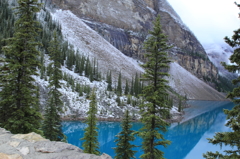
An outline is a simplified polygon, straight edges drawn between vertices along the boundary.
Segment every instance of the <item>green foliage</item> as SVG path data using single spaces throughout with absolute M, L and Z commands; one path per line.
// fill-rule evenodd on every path
M 97 62 L 95 58 L 92 62 L 89 57 L 87 58 L 77 50 L 76 52 L 72 44 L 71 46 L 67 41 L 64 41 L 61 30 L 61 26 L 59 23 L 52 19 L 50 12 L 44 8 L 42 9 L 46 12 L 40 14 L 40 16 L 44 17 L 44 21 L 41 26 L 41 27 L 43 31 L 40 35 L 39 41 L 44 45 L 38 49 L 45 53 L 49 55 L 49 51 L 45 48 L 48 48 L 51 40 L 54 37 L 53 32 L 56 31 L 57 37 L 58 40 L 61 45 L 60 46 L 60 61 L 61 65 L 65 65 L 68 69 L 75 72 L 75 73 L 79 73 L 80 76 L 84 75 L 89 78 L 91 82 L 94 80 L 100 80 L 100 74 L 98 70 L 98 66 L 96 66 Z M 43 76 L 44 69 L 43 67 L 42 74 Z M 49 72 L 47 72 L 49 77 Z M 44 63 L 41 64 L 44 65 Z
M 84 140 L 83 144 L 84 152 L 87 153 L 99 155 L 101 153 L 98 151 L 99 147 L 98 136 L 97 125 L 96 127 L 97 121 L 96 115 L 97 113 L 97 106 L 96 95 L 94 91 L 93 91 L 91 95 L 91 100 L 89 108 L 89 111 L 87 112 L 88 116 L 85 122 L 88 126 L 85 129 L 84 137 L 79 140 Z
M 41 56 L 40 60 L 41 64 L 40 71 L 40 78 L 43 79 L 46 77 L 46 67 L 44 65 L 44 54 L 45 53 L 41 52 Z
M 83 86 L 81 86 L 78 82 L 76 85 L 75 91 L 79 93 L 79 96 L 83 96 Z
M 50 45 L 50 41 L 51 41 L 54 35 L 53 35 L 55 30 L 57 34 L 57 37 L 60 43 L 62 43 L 64 44 L 60 46 L 62 51 L 61 54 L 61 62 L 62 66 L 64 64 L 63 61 L 64 59 L 65 61 L 66 57 L 64 58 L 62 54 L 63 53 L 64 55 L 66 50 L 67 52 L 68 48 L 68 44 L 63 42 L 61 30 L 61 28 L 60 24 L 56 22 L 56 21 L 52 19 L 50 12 L 43 7 L 42 9 L 46 12 L 41 12 L 41 14 L 40 16 L 44 18 L 44 21 L 41 23 L 40 27 L 42 30 L 42 31 L 39 35 L 38 41 L 40 41 L 43 45 L 40 47 L 39 48 L 40 51 L 44 53 L 49 54 L 48 49 Z M 66 48 L 67 46 L 67 50 Z
M 182 99 L 181 98 L 179 99 L 178 112 L 180 112 L 182 111 Z
M 107 84 L 108 82 L 107 89 L 108 91 L 112 91 L 112 77 L 111 70 L 108 74 L 107 72 Z
M 89 85 L 85 85 L 83 91 L 85 94 L 86 92 L 86 97 L 87 99 L 90 95 L 91 89 Z
M 69 70 L 72 70 L 73 66 L 75 63 L 75 53 L 73 49 L 71 49 L 67 52 L 67 56 L 66 65 Z
M 74 71 L 75 73 L 79 73 L 81 75 L 82 74 L 83 70 L 83 68 L 81 68 L 82 64 L 81 66 L 81 61 L 82 61 L 81 57 L 79 53 L 77 53 L 76 56 L 76 65 Z M 80 73 L 81 71 L 81 74 Z
M 131 104 L 131 96 L 129 94 L 127 97 L 127 104 Z
M 142 93 L 143 85 L 143 83 L 141 83 L 140 79 L 138 74 L 136 72 L 135 78 L 132 77 L 131 87 L 130 90 L 130 94 L 137 97 Z
M 135 158 L 134 155 L 137 152 L 131 149 L 137 146 L 131 144 L 130 142 L 134 141 L 135 139 L 134 135 L 133 135 L 135 131 L 131 130 L 132 127 L 130 119 L 132 117 L 129 115 L 129 111 L 127 110 L 125 114 L 124 118 L 121 125 L 122 131 L 116 135 L 117 139 L 115 140 L 116 144 L 116 146 L 118 147 L 114 148 L 116 156 L 115 155 L 115 159 L 128 159 Z
M 210 82 L 215 84 L 215 88 L 220 92 L 228 92 L 232 91 L 235 86 L 236 88 L 236 85 L 233 85 L 231 81 L 232 80 L 230 80 L 223 76 L 219 75 L 217 79 L 212 77 L 204 76 L 203 75 L 203 80 L 207 82 Z
M 63 132 L 62 134 L 61 126 L 61 122 L 60 113 L 62 112 L 62 108 L 63 104 L 60 98 L 61 94 L 58 89 L 61 88 L 60 81 L 62 78 L 61 66 L 60 57 L 60 50 L 59 41 L 58 43 L 56 32 L 54 32 L 54 39 L 51 41 L 50 46 L 48 49 L 50 57 L 50 58 L 53 62 L 50 63 L 49 66 L 52 70 L 50 75 L 49 82 L 49 86 L 50 90 L 48 94 L 49 100 L 48 98 L 48 103 L 46 107 L 45 112 L 44 118 L 43 127 L 44 136 L 52 141 L 60 141 L 65 138 Z
M 117 90 L 117 95 L 120 96 L 122 95 L 122 82 L 121 73 L 119 73 L 118 82 L 117 88 L 116 92 Z
M 130 91 L 130 95 L 134 95 L 134 80 L 132 76 L 131 86 Z
M 122 106 L 122 104 L 121 100 L 119 96 L 117 96 L 116 101 L 118 105 L 118 106 Z
M 6 118 L 1 118 L 0 126 L 5 128 L 13 133 L 26 133 L 33 132 L 42 133 L 39 131 L 41 115 L 38 111 L 37 87 L 36 87 L 34 78 L 32 76 L 37 75 L 37 68 L 40 66 L 38 60 L 39 53 L 36 48 L 41 45 L 36 40 L 38 33 L 39 29 L 38 24 L 34 19 L 34 15 L 40 10 L 40 5 L 37 0 L 18 0 L 18 4 L 19 4 L 16 8 L 16 15 L 19 17 L 15 23 L 14 28 L 14 33 L 13 37 L 6 40 L 7 46 L 3 47 L 3 50 L 5 54 L 5 60 L 6 62 L 0 71 L 2 75 L 0 88 L 2 88 L 0 95 L 1 100 L 0 103 L 0 116 L 4 116 Z
M 230 98 L 235 104 L 235 106 L 230 110 L 224 110 L 224 112 L 227 116 L 227 121 L 226 126 L 230 127 L 232 130 L 232 132 L 218 132 L 212 139 L 208 139 L 210 143 L 221 146 L 222 148 L 222 145 L 228 145 L 233 148 L 230 150 L 226 150 L 225 149 L 224 154 L 217 152 L 208 152 L 205 154 L 203 154 L 204 158 L 211 159 L 215 158 L 234 159 L 240 158 L 240 122 L 239 124 L 240 118 L 240 98 L 239 100 L 240 94 L 240 86 L 239 86 L 235 88 L 228 94 L 227 98 Z M 238 72 L 240 69 L 240 58 L 239 56 L 240 52 L 240 47 L 239 49 L 240 43 L 240 29 L 239 29 L 235 31 L 234 30 L 234 34 L 230 40 L 228 37 L 225 37 L 225 42 L 229 44 L 231 47 L 235 49 L 234 52 L 230 57 L 230 61 L 236 65 L 228 65 L 224 62 L 223 64 L 226 69 L 231 72 Z M 240 83 L 240 77 L 238 77 L 231 82 L 235 85 L 236 85 Z M 240 5 L 237 6 L 240 8 Z
M 139 86 L 140 86 L 138 74 L 136 73 L 135 77 L 134 86 L 134 93 L 136 97 L 138 95 L 140 91 Z
M 150 84 L 144 87 L 142 96 L 144 101 L 142 103 L 140 107 L 142 115 L 141 121 L 144 125 L 138 133 L 143 140 L 142 144 L 142 148 L 145 153 L 139 157 L 146 159 L 163 159 L 163 152 L 155 147 L 160 145 L 165 147 L 170 144 L 170 141 L 166 140 L 161 132 L 166 132 L 169 125 L 165 120 L 169 115 L 169 109 L 171 109 L 168 103 L 166 96 L 168 96 L 167 90 L 169 86 L 167 85 L 168 81 L 163 76 L 169 76 L 166 71 L 168 70 L 170 61 L 168 60 L 168 56 L 166 51 L 170 48 L 167 44 L 167 37 L 163 34 L 160 23 L 160 16 L 158 16 L 155 21 L 153 31 L 150 31 L 151 36 L 147 39 L 144 46 L 147 52 L 146 56 L 147 62 L 142 66 L 145 68 L 145 72 L 142 77 L 141 81 L 146 81 Z
M 5 58 L 5 65 L 0 69 L 1 79 L 1 95 L 0 99 L 5 99 L 0 101 L 0 108 L 5 108 L 0 111 L 1 120 L 0 118 L 0 126 L 11 129 L 13 133 L 20 131 L 19 133 L 23 133 L 33 131 L 41 133 L 41 132 L 37 130 L 40 126 L 40 121 L 41 117 L 38 106 L 39 105 L 38 94 L 32 75 L 37 75 L 36 70 L 40 69 L 40 79 L 50 80 L 52 73 L 52 67 L 45 66 L 44 58 L 45 54 L 50 54 L 49 48 L 51 43 L 50 42 L 54 37 L 54 30 L 55 32 L 55 36 L 59 43 L 59 60 L 62 65 L 66 65 L 71 70 L 78 65 L 76 61 L 79 52 L 75 52 L 72 45 L 69 45 L 68 42 L 64 41 L 62 36 L 60 24 L 51 18 L 50 12 L 44 7 L 42 8 L 45 12 L 38 14 L 40 17 L 41 25 L 38 24 L 36 14 L 40 9 L 40 4 L 35 0 L 18 0 L 19 5 L 16 5 L 16 19 L 11 8 L 8 7 L 8 0 L 0 0 L 0 56 Z M 79 68 L 79 74 L 83 75 L 86 67 L 89 68 L 93 68 L 89 77 L 91 81 L 100 79 L 102 74 L 98 72 L 98 67 L 96 59 L 93 64 L 91 61 L 86 66 L 86 59 L 83 54 L 79 56 L 81 57 Z M 79 90 L 79 95 L 83 93 L 84 89 L 88 96 L 90 93 L 90 86 L 82 86 Z M 74 90 L 76 86 L 74 82 L 71 78 L 68 83 Z M 26 125 L 21 123 L 27 120 Z M 39 58 L 39 51 L 41 52 L 41 56 Z M 7 122 L 11 122 L 11 124 L 7 124 Z M 19 128 L 20 124 L 23 128 Z M 3 51 L 2 46 L 5 46 Z
M 137 100 L 133 99 L 132 99 L 131 103 L 134 108 L 137 104 Z
M 129 88 L 128 81 L 126 80 L 124 93 L 126 95 L 130 94 L 129 93 Z
M 233 90 L 236 86 L 237 85 L 233 85 L 231 82 L 231 81 L 224 77 L 220 75 L 218 77 L 218 81 L 216 82 L 215 83 L 218 91 L 223 92 L 229 92 Z
M 14 15 L 12 11 L 9 7 L 8 5 L 8 1 L 6 0 L 1 0 L 0 3 L 0 20 L 1 18 L 0 25 L 0 54 L 4 53 L 3 52 L 2 47 L 6 45 L 6 41 L 3 40 L 12 37 L 14 32 L 14 24 L 15 20 Z

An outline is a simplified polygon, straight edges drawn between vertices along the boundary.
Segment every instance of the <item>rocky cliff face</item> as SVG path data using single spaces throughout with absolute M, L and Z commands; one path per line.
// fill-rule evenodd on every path
M 202 56 L 206 56 L 206 53 L 204 49 L 192 32 L 185 26 L 178 15 L 166 0 L 110 0 L 112 1 L 104 0 L 51 0 L 55 5 L 63 9 L 71 10 L 74 14 L 83 19 L 86 24 L 96 31 L 118 49 L 126 55 L 140 60 L 144 60 L 144 56 L 143 43 L 147 36 L 149 31 L 152 27 L 152 22 L 155 18 L 157 14 L 161 14 L 161 21 L 162 27 L 166 35 L 168 35 L 169 43 L 177 47 L 179 51 L 177 52 L 173 50 L 174 54 L 171 55 L 172 58 L 179 62 L 179 64 L 195 75 L 201 78 L 207 76 L 217 78 L 218 72 L 217 68 L 208 60 L 207 61 L 195 56 L 190 57 L 188 53 L 196 53 Z
M 196 53 L 183 52 L 182 50 L 175 47 L 176 48 L 173 48 L 170 55 L 172 58 L 174 60 L 183 67 L 190 72 L 200 79 L 207 77 L 211 79 L 213 78 L 217 78 L 218 76 L 218 70 L 212 62 L 208 59 L 207 55 Z

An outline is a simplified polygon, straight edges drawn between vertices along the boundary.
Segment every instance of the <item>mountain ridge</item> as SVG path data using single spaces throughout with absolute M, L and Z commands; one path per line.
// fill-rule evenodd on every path
M 88 0 L 75 1 L 73 0 L 63 0 L 61 1 L 53 0 L 51 1 L 58 9 L 69 10 L 79 18 L 83 19 L 85 23 L 98 33 L 115 47 L 123 53 L 128 56 L 138 60 L 144 61 L 146 60 L 144 56 L 145 52 L 143 48 L 143 44 L 148 35 L 148 31 L 153 28 L 152 22 L 155 18 L 157 14 L 160 14 L 163 32 L 168 36 L 170 46 L 171 44 L 178 48 L 171 50 L 169 54 L 171 58 L 177 61 L 183 67 L 196 76 L 201 79 L 208 77 L 211 79 L 218 79 L 218 70 L 208 59 L 207 55 L 202 45 L 188 27 L 183 23 L 181 19 L 168 2 L 167 0 L 137 0 L 123 1 L 119 2 L 116 0 L 111 1 L 111 3 L 103 3 L 106 1 Z M 214 83 L 210 83 L 210 86 L 217 88 Z
M 62 24 L 63 34 L 65 36 L 71 39 L 74 39 L 69 41 L 70 43 L 75 41 L 76 39 L 75 38 L 78 38 L 87 39 L 83 36 L 85 36 L 84 31 L 86 31 L 84 28 L 82 34 L 80 32 L 81 37 L 78 36 L 78 34 L 74 34 L 70 36 L 70 34 L 67 33 L 70 32 L 75 33 L 74 29 L 80 30 L 81 25 L 86 25 L 83 23 L 78 23 L 81 24 L 76 27 L 71 27 L 71 24 L 75 24 L 70 22 L 67 26 L 66 23 L 66 19 L 70 19 L 72 18 L 68 16 L 73 16 L 73 17 L 78 19 L 78 20 L 82 20 L 81 19 L 77 17 L 72 13 L 69 11 L 61 10 L 59 10 L 52 14 L 56 19 L 58 21 Z M 216 99 L 213 95 L 207 94 L 209 95 L 203 95 L 206 93 L 202 93 L 202 97 L 191 95 L 191 91 L 188 92 L 190 93 L 182 94 L 182 93 L 178 91 L 182 96 L 187 95 L 187 97 L 192 97 L 189 99 L 216 100 L 224 100 L 225 97 L 220 93 L 219 93 L 215 90 L 200 80 L 197 80 L 197 82 L 200 82 L 199 86 L 200 86 L 207 89 L 208 88 L 212 90 L 210 91 L 219 96 Z M 108 45 L 107 43 L 109 42 L 101 40 L 102 44 L 96 46 L 93 41 L 94 40 L 90 40 L 88 44 L 84 47 L 90 47 L 88 48 L 96 47 L 96 48 L 104 46 L 107 50 L 105 43 Z M 133 70 L 129 77 L 125 76 L 126 77 L 127 77 L 129 81 L 133 75 L 137 72 L 140 73 L 144 71 L 142 69 L 139 65 L 135 67 L 139 69 L 137 70 Z M 188 88 L 186 89 L 181 86 L 177 85 L 172 89 L 176 90 L 180 90 L 184 92 L 192 89 Z M 110 63 L 108 62 L 109 65 L 117 65 L 118 62 L 122 60 L 123 59 L 117 59 L 112 58 Z M 113 54 L 122 54 L 119 50 L 115 49 L 116 52 L 111 52 L 110 55 Z M 108 68 L 108 69 L 112 69 L 113 73 L 117 78 L 118 72 L 112 68 Z M 180 66 L 174 65 L 171 67 L 176 69 L 180 67 L 181 67 L 182 73 L 184 69 Z M 187 73 L 187 71 L 184 71 L 185 76 L 193 76 L 191 73 Z M 74 44 L 78 49 L 81 49 L 81 45 L 77 45 L 77 43 Z M 123 75 L 125 70 L 120 67 L 116 69 L 118 70 L 122 70 Z M 92 57 L 96 57 L 99 56 L 93 53 L 95 52 L 92 52 Z M 78 42 L 83 43 L 85 41 L 77 40 Z M 98 34 L 97 32 L 93 31 L 92 34 Z M 177 73 L 172 72 L 171 76 L 172 76 Z M 131 60 L 136 64 L 138 63 L 134 60 Z M 102 65 L 106 65 L 104 64 L 99 61 L 101 66 Z M 132 64 L 128 62 L 124 65 Z M 109 61 L 109 58 L 104 60 Z M 61 17 L 65 17 L 62 20 Z M 90 36 L 89 32 L 87 36 Z M 184 78 L 184 75 L 180 76 Z M 198 78 L 194 76 L 194 79 Z M 93 29 L 89 28 L 87 28 L 91 30 Z M 77 36 L 74 38 L 72 36 Z M 74 21 L 77 21 L 75 18 Z M 103 37 L 99 37 L 100 39 Z M 130 58 L 128 57 L 126 56 L 126 58 Z M 182 80 L 180 79 L 178 78 L 178 80 Z M 179 88 L 182 87 L 181 89 Z

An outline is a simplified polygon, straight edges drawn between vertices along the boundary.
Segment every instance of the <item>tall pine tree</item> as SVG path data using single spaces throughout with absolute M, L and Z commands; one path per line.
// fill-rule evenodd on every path
M 136 72 L 134 83 L 134 95 L 137 96 L 138 96 L 139 92 L 140 88 L 139 90 L 139 78 L 137 73 Z
M 39 53 L 36 48 L 41 45 L 35 41 L 39 30 L 37 21 L 34 20 L 34 17 L 39 10 L 41 5 L 38 2 L 38 0 L 18 0 L 18 5 L 16 8 L 16 14 L 18 18 L 15 23 L 14 34 L 12 38 L 7 39 L 7 46 L 4 47 L 3 50 L 5 54 L 5 63 L 3 67 L 1 67 L 1 72 L 2 76 L 0 80 L 1 86 L 0 99 L 0 126 L 5 128 L 13 133 L 24 133 L 35 132 L 40 133 L 39 129 L 40 127 L 41 114 L 38 112 L 38 108 L 37 89 L 33 75 L 37 75 L 37 68 L 39 67 L 39 63 L 38 59 Z
M 64 134 L 62 133 L 61 124 L 60 114 L 62 111 L 62 106 L 63 104 L 60 98 L 61 96 L 61 92 L 57 89 L 61 88 L 60 81 L 62 79 L 61 64 L 61 56 L 60 58 L 61 53 L 59 43 L 57 39 L 56 31 L 55 30 L 53 39 L 50 43 L 50 47 L 48 49 L 50 57 L 50 61 L 51 59 L 53 61 L 48 65 L 52 68 L 51 71 L 49 81 L 49 85 L 48 102 L 47 106 L 46 106 L 44 118 L 43 127 L 44 136 L 52 141 L 60 141 L 64 138 Z
M 87 112 L 88 116 L 86 120 L 86 124 L 88 125 L 85 129 L 84 137 L 80 139 L 85 141 L 84 142 L 82 146 L 83 146 L 85 154 L 86 153 L 87 153 L 99 155 L 100 153 L 98 149 L 99 149 L 98 135 L 97 126 L 96 127 L 97 121 L 97 116 L 96 118 L 97 110 L 97 104 L 95 91 L 93 90 L 92 94 L 91 95 L 91 100 L 89 108 L 89 111 Z
M 108 75 L 107 73 L 107 84 L 108 82 L 107 89 L 108 91 L 112 91 L 112 75 L 111 70 Z
M 124 94 L 127 95 L 129 94 L 129 89 L 128 80 L 126 79 L 125 87 Z
M 118 81 L 117 89 L 116 92 L 117 90 L 117 95 L 120 96 L 122 95 L 122 84 L 121 71 L 119 74 Z
M 240 85 L 239 87 L 240 79 L 240 75 L 239 77 L 233 80 L 232 82 L 234 85 L 238 85 L 238 87 L 233 89 L 233 91 L 228 94 L 227 98 L 230 98 L 235 104 L 235 106 L 230 110 L 224 110 L 224 112 L 227 116 L 227 121 L 226 126 L 230 127 L 232 130 L 232 132 L 217 132 L 213 138 L 212 139 L 208 139 L 210 143 L 221 146 L 222 148 L 222 145 L 228 145 L 233 148 L 229 150 L 224 150 L 224 154 L 219 153 L 218 151 L 216 152 L 208 152 L 202 156 L 208 159 L 216 159 L 220 158 L 227 159 L 239 159 L 240 157 L 240 98 L 239 100 L 240 94 Z M 239 72 L 240 68 L 240 37 L 240 27 L 238 30 L 234 31 L 234 34 L 230 40 L 228 37 L 225 37 L 225 42 L 235 49 L 233 54 L 230 57 L 230 61 L 235 64 L 233 65 L 228 65 L 224 62 L 223 64 L 226 69 L 231 72 Z M 237 4 L 239 8 L 240 8 L 240 4 Z
M 117 136 L 116 134 L 117 139 L 115 140 L 117 147 L 113 149 L 115 149 L 116 156 L 115 159 L 128 159 L 135 158 L 134 155 L 137 152 L 131 149 L 137 146 L 131 144 L 130 142 L 134 141 L 135 139 L 134 134 L 132 134 L 136 131 L 131 130 L 132 125 L 131 124 L 130 117 L 128 109 L 125 114 L 125 116 L 123 120 L 121 126 L 122 130 Z
M 161 132 L 166 132 L 169 125 L 164 119 L 169 115 L 169 110 L 170 108 L 166 99 L 165 96 L 167 96 L 167 87 L 168 89 L 167 80 L 163 78 L 169 74 L 166 71 L 166 70 L 170 61 L 168 60 L 168 56 L 166 51 L 170 48 L 167 44 L 167 37 L 163 34 L 160 23 L 160 16 L 158 16 L 155 21 L 153 31 L 150 31 L 151 36 L 146 40 L 145 44 L 145 48 L 147 52 L 146 56 L 147 62 L 142 67 L 146 69 L 141 80 L 146 81 L 150 84 L 144 87 L 142 96 L 144 100 L 143 104 L 140 106 L 142 114 L 141 120 L 144 125 L 140 130 L 138 134 L 143 140 L 142 145 L 142 149 L 145 153 L 139 157 L 146 159 L 163 159 L 163 152 L 155 147 L 160 145 L 165 147 L 170 144 L 170 141 L 166 140 Z

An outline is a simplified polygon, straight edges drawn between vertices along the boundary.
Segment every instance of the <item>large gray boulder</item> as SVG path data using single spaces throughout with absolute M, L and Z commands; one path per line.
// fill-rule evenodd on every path
M 67 143 L 51 141 L 44 138 L 38 134 L 34 133 L 24 134 L 18 134 L 14 135 L 2 128 L 0 128 L 0 159 L 112 159 L 109 155 L 105 154 L 103 154 L 100 156 L 95 156 L 97 155 L 83 153 L 83 151 L 79 148 L 73 145 Z

